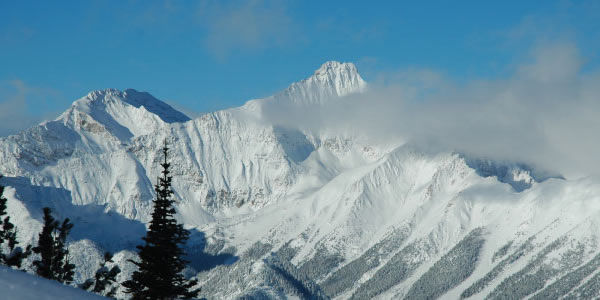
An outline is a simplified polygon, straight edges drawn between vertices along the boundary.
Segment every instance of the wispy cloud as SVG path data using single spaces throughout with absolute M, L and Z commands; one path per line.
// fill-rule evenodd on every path
M 35 98 L 42 102 L 46 97 L 58 94 L 53 90 L 34 87 L 27 84 L 23 80 L 16 79 L 14 80 L 0 82 L 0 136 L 5 136 L 17 133 L 22 130 L 32 126 L 44 120 L 51 113 L 55 118 L 55 112 L 48 112 L 41 114 L 35 114 L 31 112 L 30 108 L 33 103 L 31 99 Z
M 207 48 L 219 58 L 223 58 L 233 52 L 241 50 L 259 50 L 271 47 L 283 47 L 296 38 L 292 34 L 294 30 L 294 23 L 283 2 L 254 0 L 244 2 L 238 1 L 226 4 L 219 2 L 204 3 L 200 8 L 200 16 L 208 30 L 204 43 Z
M 393 136 L 433 151 L 459 151 L 497 159 L 524 162 L 561 172 L 567 176 L 578 176 L 584 174 L 600 174 L 600 140 L 597 135 L 600 130 L 600 70 L 582 71 L 584 61 L 575 45 L 567 43 L 537 45 L 529 54 L 528 60 L 516 66 L 511 76 L 500 79 L 472 79 L 466 83 L 458 84 L 450 78 L 430 70 L 411 70 L 382 75 L 380 80 L 370 84 L 369 90 L 365 93 L 348 97 L 324 106 L 295 107 L 292 111 L 289 107 L 273 106 L 266 109 L 267 116 L 275 123 L 317 131 L 321 128 L 338 128 L 345 131 L 352 130 L 374 139 L 388 139 Z

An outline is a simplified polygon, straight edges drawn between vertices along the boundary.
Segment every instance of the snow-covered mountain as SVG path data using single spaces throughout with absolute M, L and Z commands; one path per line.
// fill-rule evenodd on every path
M 385 144 L 360 135 L 324 128 L 318 132 L 274 124 L 262 114 L 269 105 L 291 104 L 288 108 L 344 100 L 349 94 L 357 97 L 368 88 L 352 63 L 327 62 L 308 78 L 269 98 L 250 100 L 244 106 L 211 113 L 192 120 L 151 95 L 133 90 L 97 90 L 78 100 L 57 119 L 0 140 L 0 167 L 9 200 L 9 212 L 19 227 L 20 240 L 32 242 L 40 229 L 41 207 L 50 205 L 59 217 L 70 217 L 75 225 L 72 235 L 73 260 L 79 267 L 77 275 L 79 282 L 92 275 L 105 250 L 116 252 L 114 260 L 122 264 L 124 278 L 133 267 L 126 262 L 144 232 L 144 223 L 148 221 L 163 140 L 169 141 L 179 219 L 194 233 L 188 244 L 193 270 L 203 284 L 202 296 L 211 299 L 281 299 L 292 298 L 379 299 L 485 298 L 520 299 L 592 298 L 600 296 L 600 254 L 598 233 L 600 224 L 600 181 L 594 178 L 568 180 L 516 163 L 467 156 L 460 153 L 432 153 L 391 137 Z
M 341 63 L 334 61 L 324 63 L 310 78 L 292 84 L 286 89 L 273 97 L 280 101 L 290 101 L 294 103 L 322 103 L 335 97 L 339 97 L 354 93 L 363 91 L 366 87 L 366 83 L 358 73 L 354 64 L 350 63 Z

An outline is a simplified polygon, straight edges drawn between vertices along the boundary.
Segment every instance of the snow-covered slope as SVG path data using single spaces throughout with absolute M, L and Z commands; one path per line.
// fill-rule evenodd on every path
M 203 285 L 202 296 L 212 299 L 233 299 L 244 296 L 281 299 L 290 297 L 351 299 L 520 298 L 552 299 L 562 297 L 587 298 L 600 296 L 599 250 L 600 202 L 600 179 L 567 180 L 520 164 L 466 156 L 459 153 L 430 153 L 400 141 L 376 142 L 366 137 L 326 128 L 316 132 L 274 125 L 262 115 L 264 107 L 287 102 L 289 110 L 299 105 L 317 105 L 332 101 L 344 101 L 345 95 L 362 93 L 367 87 L 352 63 L 327 62 L 310 77 L 273 96 L 250 101 L 243 106 L 207 114 L 192 120 L 147 94 L 134 91 L 98 90 L 79 100 L 55 121 L 47 122 L 14 136 L 0 139 L 0 173 L 5 174 L 2 184 L 8 185 L 9 210 L 20 227 L 21 240 L 33 241 L 37 234 L 42 206 L 51 206 L 58 215 L 74 219 L 72 259 L 79 262 L 78 280 L 90 277 L 104 250 L 113 251 L 125 274 L 133 268 L 126 261 L 142 235 L 151 210 L 152 186 L 159 171 L 160 149 L 165 138 L 169 143 L 179 218 L 193 232 L 188 245 L 191 263 Z
M 0 283 L 1 299 L 20 300 L 92 300 L 108 299 L 73 287 L 63 285 L 57 282 L 48 280 L 32 275 L 0 266 Z

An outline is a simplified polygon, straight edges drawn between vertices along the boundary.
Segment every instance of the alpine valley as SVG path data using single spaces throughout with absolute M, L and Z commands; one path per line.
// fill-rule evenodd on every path
M 135 265 L 129 263 L 149 221 L 163 142 L 169 142 L 178 217 L 192 233 L 187 245 L 190 263 L 187 276 L 198 276 L 202 289 L 200 296 L 209 299 L 550 299 L 588 299 L 600 296 L 600 182 L 592 178 L 568 179 L 523 164 L 470 156 L 462 153 L 425 151 L 400 139 L 382 139 L 334 128 L 313 129 L 279 125 L 265 115 L 275 106 L 283 117 L 290 110 L 360 97 L 369 87 L 351 63 L 326 62 L 311 76 L 268 98 L 251 100 L 242 106 L 190 118 L 147 93 L 130 89 L 94 91 L 78 100 L 58 118 L 0 140 L 0 172 L 8 201 L 8 213 L 19 230 L 18 237 L 22 244 L 33 244 L 41 228 L 42 207 L 49 206 L 59 219 L 69 217 L 75 225 L 70 236 L 70 260 L 77 266 L 76 283 L 93 276 L 107 250 L 115 254 L 113 259 L 122 269 L 119 280 L 129 277 Z

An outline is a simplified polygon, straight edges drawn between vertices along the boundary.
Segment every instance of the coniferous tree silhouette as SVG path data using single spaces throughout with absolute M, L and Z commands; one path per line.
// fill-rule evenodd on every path
M 150 225 L 145 237 L 143 237 L 144 245 L 137 246 L 139 261 L 129 260 L 139 268 L 133 274 L 131 279 L 123 283 L 127 293 L 132 294 L 132 299 L 158 299 L 163 300 L 181 298 L 195 298 L 200 290 L 192 288 L 197 284 L 197 280 L 186 280 L 182 273 L 188 261 L 183 259 L 184 253 L 182 247 L 189 237 L 189 231 L 185 230 L 182 225 L 177 223 L 174 217 L 176 212 L 173 206 L 175 202 L 172 198 L 173 192 L 171 186 L 172 177 L 169 170 L 170 166 L 167 160 L 169 149 L 165 140 L 163 151 L 164 161 L 160 164 L 163 168 L 162 175 L 155 186 L 156 198 L 153 202 L 154 208 Z
M 31 246 L 28 246 L 24 252 L 21 247 L 17 247 L 18 242 L 17 237 L 17 230 L 14 224 L 10 223 L 10 216 L 2 217 L 7 215 L 7 198 L 4 197 L 4 186 L 0 184 L 0 264 L 21 268 L 22 260 L 31 254 Z M 0 179 L 2 179 L 2 175 L 0 175 Z
M 69 262 L 66 240 L 69 233 L 73 226 L 67 217 L 61 224 L 52 217 L 50 208 L 44 206 L 44 225 L 42 231 L 39 235 L 38 246 L 33 248 L 33 252 L 40 255 L 40 259 L 33 262 L 37 275 L 63 283 L 69 283 L 73 280 L 74 270 L 75 266 Z

